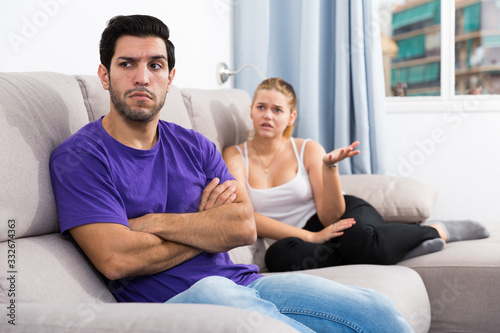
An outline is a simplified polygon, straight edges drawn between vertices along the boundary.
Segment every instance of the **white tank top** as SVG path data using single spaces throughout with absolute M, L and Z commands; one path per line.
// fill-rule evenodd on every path
M 313 193 L 308 174 L 304 166 L 303 161 L 304 152 L 306 144 L 309 139 L 305 140 L 301 148 L 300 157 L 293 138 L 290 138 L 298 164 L 298 171 L 295 177 L 290 181 L 284 184 L 274 187 L 265 189 L 255 189 L 251 187 L 248 181 L 249 168 L 248 157 L 247 142 L 244 143 L 244 153 L 236 146 L 243 158 L 246 168 L 246 182 L 247 190 L 255 211 L 256 212 L 292 226 L 299 228 L 303 228 L 310 217 L 316 213 L 316 209 L 314 201 Z

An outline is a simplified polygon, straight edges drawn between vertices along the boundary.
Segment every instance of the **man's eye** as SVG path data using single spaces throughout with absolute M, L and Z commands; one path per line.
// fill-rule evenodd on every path
M 151 63 L 151 67 L 154 69 L 159 69 L 163 68 L 162 65 L 161 65 L 157 63 L 153 63 L 152 65 Z
M 279 113 L 283 111 L 282 110 L 278 108 L 274 110 L 276 111 L 275 112 Z
M 262 106 L 257 106 L 257 109 L 262 110 L 265 108 Z
M 131 65 L 131 63 L 129 62 L 123 62 L 119 64 L 121 67 L 130 67 Z

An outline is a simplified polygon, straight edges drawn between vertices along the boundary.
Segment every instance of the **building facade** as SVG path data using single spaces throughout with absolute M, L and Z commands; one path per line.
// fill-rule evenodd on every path
M 395 46 L 397 51 L 385 52 L 385 58 L 389 57 L 390 68 L 386 68 L 386 80 L 390 80 L 390 89 L 386 86 L 387 96 L 440 96 L 440 63 L 449 59 L 441 59 L 441 5 L 440 0 L 410 0 L 405 3 L 394 8 L 392 13 L 391 42 L 383 44 Z M 500 94 L 500 0 L 455 0 L 455 94 Z

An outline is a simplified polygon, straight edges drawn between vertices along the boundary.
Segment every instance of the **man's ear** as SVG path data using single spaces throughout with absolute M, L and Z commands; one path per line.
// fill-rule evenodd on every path
M 109 82 L 109 74 L 107 68 L 102 64 L 100 64 L 98 68 L 98 72 L 97 73 L 100 79 L 102 85 L 105 90 L 109 90 L 110 83 Z
M 170 71 L 169 76 L 168 84 L 167 88 L 167 92 L 170 92 L 170 88 L 171 86 L 176 73 L 176 69 L 175 67 Z

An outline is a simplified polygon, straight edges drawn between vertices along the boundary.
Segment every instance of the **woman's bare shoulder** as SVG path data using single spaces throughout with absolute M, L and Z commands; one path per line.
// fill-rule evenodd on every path
M 324 148 L 317 142 L 311 139 L 297 138 L 293 138 L 293 140 L 294 140 L 298 150 L 300 151 L 302 147 L 303 144 L 306 144 L 305 148 L 305 152 L 310 151 L 324 151 Z
M 223 158 L 230 157 L 237 155 L 241 155 L 240 151 L 243 151 L 244 147 L 244 143 L 241 143 L 237 145 L 232 145 L 225 148 L 224 148 L 222 153 L 223 157 Z M 239 151 L 238 149 L 239 147 Z

